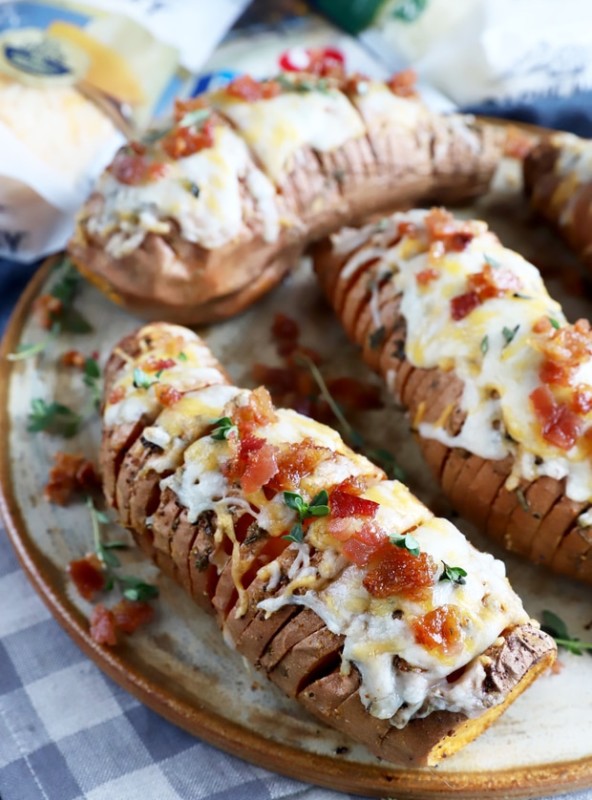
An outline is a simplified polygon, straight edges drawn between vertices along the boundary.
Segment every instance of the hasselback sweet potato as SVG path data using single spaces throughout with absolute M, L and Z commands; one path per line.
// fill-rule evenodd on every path
M 523 169 L 525 191 L 533 207 L 557 229 L 568 244 L 572 247 L 588 268 L 592 268 L 592 231 L 591 227 L 592 211 L 592 142 L 567 133 L 557 133 L 540 141 L 525 157 Z
M 457 510 L 508 549 L 556 571 L 592 584 L 592 469 L 590 458 L 592 391 L 592 337 L 587 320 L 568 325 L 559 305 L 549 297 L 537 269 L 515 253 L 503 247 L 483 222 L 457 220 L 441 209 L 401 213 L 359 230 L 349 229 L 315 247 L 316 271 L 349 336 L 362 346 L 365 360 L 383 375 L 391 389 L 407 409 L 428 464 Z
M 499 132 L 462 115 L 443 116 L 428 111 L 415 96 L 398 96 L 396 83 L 390 85 L 365 79 L 342 79 L 290 75 L 259 83 L 242 76 L 225 88 L 193 100 L 178 103 L 172 126 L 122 149 L 100 179 L 92 195 L 80 213 L 68 252 L 82 273 L 120 303 L 141 316 L 195 324 L 225 318 L 245 308 L 280 280 L 309 241 L 374 214 L 432 197 L 441 203 L 468 199 L 485 191 L 499 158 Z
M 506 579 L 502 563 L 474 549 L 450 522 L 436 518 L 402 484 L 390 480 L 364 457 L 351 451 L 334 431 L 290 410 L 274 409 L 266 389 L 240 390 L 229 385 L 195 334 L 164 324 L 147 326 L 126 339 L 115 350 L 107 369 L 101 466 L 109 481 L 105 494 L 142 547 L 209 612 L 215 615 L 227 641 L 282 689 L 326 723 L 343 730 L 379 756 L 398 763 L 432 764 L 473 740 L 555 659 L 555 643 L 528 617 Z

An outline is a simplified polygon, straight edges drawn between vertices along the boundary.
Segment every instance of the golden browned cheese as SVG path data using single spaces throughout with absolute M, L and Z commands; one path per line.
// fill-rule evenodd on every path
M 148 185 L 138 201 L 123 201 L 135 187 L 115 183 L 107 171 L 79 215 L 68 252 L 81 272 L 116 302 L 145 318 L 189 324 L 210 322 L 239 313 L 272 288 L 297 261 L 307 244 L 347 224 L 355 224 L 372 215 L 426 200 L 448 203 L 468 200 L 486 191 L 500 155 L 500 137 L 496 130 L 459 115 L 447 117 L 430 112 L 415 98 L 395 98 L 398 105 L 386 116 L 381 110 L 392 95 L 383 84 L 371 84 L 367 94 L 331 92 L 331 98 L 352 129 L 349 137 L 346 132 L 332 142 L 315 144 L 314 136 L 291 130 L 287 119 L 284 140 L 294 135 L 296 145 L 278 169 L 262 161 L 260 152 L 254 149 L 252 125 L 241 126 L 241 103 L 228 104 L 219 93 L 209 99 L 217 111 L 214 146 L 189 158 L 166 162 L 168 173 Z M 236 159 L 241 162 L 236 168 L 236 190 L 232 196 L 206 198 L 203 183 L 198 198 L 177 194 L 192 159 L 208 159 L 208 153 L 217 160 L 204 179 L 211 188 Z M 338 135 L 341 123 L 318 110 L 319 92 L 294 95 L 303 118 L 310 114 L 310 127 Z M 276 140 L 270 139 L 266 153 L 282 149 L 282 109 L 273 110 L 286 96 L 257 102 L 260 131 L 277 128 Z M 206 227 L 222 212 L 229 218 L 236 212 L 235 228 L 213 239 Z M 139 234 L 136 242 L 121 248 L 113 247 L 114 235 L 128 237 L 130 227 Z M 111 204 L 123 204 L 124 212 L 102 225 Z M 158 143 L 147 146 L 148 157 L 162 157 Z M 380 104 L 364 105 L 373 92 L 380 92 Z M 151 217 L 144 234 L 138 228 L 138 218 Z M 177 199 L 166 205 L 169 187 Z M 235 136 L 248 144 L 244 153 Z M 193 230 L 198 216 L 200 231 Z M 231 213 L 231 199 L 238 207 Z
M 554 571 L 592 584 L 592 531 L 582 516 L 590 507 L 589 500 L 576 501 L 567 496 L 565 479 L 559 480 L 545 475 L 531 480 L 522 477 L 518 483 L 507 487 L 516 464 L 511 456 L 495 460 L 417 433 L 419 444 L 428 465 L 456 510 L 506 549 Z M 383 262 L 377 257 L 360 258 L 354 271 L 345 267 L 369 246 L 373 231 L 369 225 L 365 235 L 361 231 L 357 246 L 345 252 L 328 239 L 315 246 L 313 254 L 317 275 L 349 338 L 361 346 L 363 359 L 387 380 L 389 387 L 407 410 L 415 430 L 422 423 L 431 424 L 452 438 L 461 432 L 466 419 L 462 406 L 464 385 L 453 369 L 415 367 L 406 356 L 407 324 L 400 310 L 401 298 L 390 279 L 372 287 L 372 278 Z M 385 335 L 377 340 L 371 304 L 379 315 Z M 516 323 L 520 322 L 518 305 Z
M 212 429 L 232 405 L 240 410 L 253 394 L 230 386 L 222 369 L 196 335 L 176 326 L 153 324 L 125 338 L 113 352 L 106 369 L 103 436 L 101 463 L 107 499 L 146 553 L 207 611 L 214 614 L 228 641 L 270 680 L 327 724 L 342 730 L 380 757 L 401 764 L 433 764 L 469 743 L 492 723 L 514 699 L 555 660 L 555 643 L 525 614 L 502 573 L 496 579 L 510 608 L 484 649 L 473 660 L 481 683 L 473 689 L 483 698 L 484 709 L 473 715 L 437 709 L 398 728 L 370 713 L 360 697 L 361 675 L 354 663 L 342 670 L 347 633 L 333 633 L 315 610 L 290 600 L 288 588 L 297 596 L 310 584 L 310 578 L 298 578 L 302 552 L 270 525 L 269 530 L 252 521 L 245 530 L 245 506 L 252 513 L 254 495 L 246 493 L 238 482 L 232 485 L 234 509 L 229 514 L 218 505 L 194 507 L 201 482 L 216 481 L 209 459 L 223 443 L 213 442 Z M 349 476 L 393 496 L 401 505 L 393 512 L 400 520 L 401 533 L 417 528 L 417 519 L 435 519 L 405 488 L 387 481 L 381 470 L 347 448 L 333 431 L 297 414 L 267 407 L 267 415 L 281 414 L 279 445 L 301 425 L 307 445 L 320 448 L 321 466 L 339 468 L 339 481 Z M 308 529 L 310 564 L 324 564 L 334 574 L 324 581 L 342 580 L 346 565 L 334 557 L 324 562 L 325 521 L 318 518 L 314 542 Z M 199 452 L 208 462 L 209 473 L 186 484 L 182 475 L 200 467 Z M 455 530 L 454 537 L 479 563 L 496 564 L 491 557 L 479 554 Z M 298 492 L 314 494 L 318 489 L 313 473 L 295 486 Z M 272 522 L 272 500 L 259 494 L 258 504 Z M 151 382 L 156 371 L 162 370 L 162 384 Z M 393 598 L 380 602 L 402 604 L 404 600 Z M 220 489 L 208 489 L 219 498 Z M 442 521 L 444 531 L 453 527 Z

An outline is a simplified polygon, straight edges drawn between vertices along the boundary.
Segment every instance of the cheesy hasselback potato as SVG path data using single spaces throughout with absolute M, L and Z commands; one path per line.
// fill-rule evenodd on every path
M 226 641 L 287 693 L 328 724 L 342 730 L 383 758 L 400 763 L 432 764 L 477 737 L 555 658 L 555 644 L 528 616 L 507 581 L 502 563 L 474 549 L 449 521 L 436 518 L 402 484 L 390 480 L 366 458 L 351 451 L 333 430 L 293 411 L 274 408 L 266 389 L 242 390 L 231 385 L 201 340 L 185 328 L 153 323 L 121 341 L 107 365 L 101 462 L 107 499 L 147 553 L 218 620 Z
M 564 574 L 592 583 L 592 336 L 587 320 L 568 324 L 558 303 L 550 298 L 537 269 L 516 253 L 503 247 L 484 222 L 458 220 L 442 209 L 403 212 L 360 230 L 348 229 L 316 248 L 316 268 L 320 279 L 349 336 L 363 347 L 364 360 L 381 373 L 409 413 L 427 462 L 457 510 L 507 548 Z
M 557 133 L 536 145 L 524 159 L 524 178 L 525 190 L 533 207 L 556 227 L 565 240 L 581 258 L 588 267 L 592 267 L 592 142 L 567 133 Z
M 147 141 L 127 145 L 116 155 L 81 212 L 68 251 L 81 272 L 120 303 L 144 317 L 197 324 L 223 318 L 242 310 L 279 281 L 309 241 L 380 212 L 428 198 L 443 202 L 464 200 L 485 191 L 499 157 L 499 133 L 465 116 L 439 116 L 424 108 L 404 75 L 387 84 L 362 78 L 339 79 L 300 75 L 281 75 L 275 80 L 257 82 L 245 75 L 224 88 L 194 100 L 178 102 L 171 126 L 151 135 Z

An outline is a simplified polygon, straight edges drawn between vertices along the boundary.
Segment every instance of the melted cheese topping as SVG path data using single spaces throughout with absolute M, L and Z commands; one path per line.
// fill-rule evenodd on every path
M 185 158 L 167 161 L 165 176 L 142 185 L 123 185 L 109 172 L 103 172 L 97 188 L 104 199 L 100 212 L 85 221 L 89 231 L 106 239 L 106 250 L 111 256 L 118 258 L 127 255 L 140 246 L 148 232 L 166 234 L 172 231 L 171 219 L 178 224 L 183 238 L 207 248 L 216 248 L 236 239 L 247 232 L 244 221 L 247 216 L 253 216 L 262 222 L 265 241 L 275 241 L 279 234 L 279 215 L 274 187 L 267 177 L 253 164 L 244 141 L 226 126 L 216 126 L 214 145 Z M 240 188 L 244 180 L 255 203 L 255 209 L 246 209 L 244 195 Z M 199 192 L 197 198 L 191 191 L 193 185 Z
M 189 330 L 179 326 L 167 325 L 165 330 L 161 324 L 142 328 L 142 342 L 151 341 L 149 355 L 147 343 L 136 359 L 127 355 L 106 399 L 104 414 L 104 424 L 108 427 L 137 422 L 143 415 L 155 417 L 161 407 L 157 394 L 157 387 L 164 385 L 170 386 L 180 392 L 187 392 L 193 389 L 212 384 L 222 384 L 226 381 L 210 351 L 200 339 Z M 149 356 L 156 361 L 160 359 L 172 359 L 176 363 L 161 370 L 147 372 L 143 371 Z M 135 369 L 141 369 L 143 381 L 150 382 L 150 386 L 134 385 Z
M 419 421 L 418 430 L 423 437 L 436 439 L 449 447 L 461 447 L 486 459 L 502 459 L 509 455 L 514 456 L 514 470 L 506 488 L 515 489 L 521 477 L 530 481 L 543 474 L 557 479 L 566 478 L 566 495 L 573 500 L 586 501 L 592 499 L 592 465 L 584 447 L 578 442 L 567 453 L 545 440 L 529 399 L 531 392 L 540 385 L 539 371 L 542 361 L 532 329 L 533 323 L 543 317 L 551 317 L 560 327 L 567 322 L 558 303 L 549 297 L 538 270 L 518 254 L 503 247 L 483 222 L 477 224 L 477 234 L 461 252 L 449 252 L 435 258 L 429 254 L 423 230 L 426 211 L 416 210 L 396 215 L 379 225 L 364 228 L 368 246 L 353 253 L 340 274 L 343 280 L 370 257 L 381 259 L 372 269 L 375 276 L 390 272 L 396 288 L 402 297 L 400 309 L 407 325 L 406 356 L 414 366 L 454 371 L 464 384 L 461 406 L 467 417 L 458 435 L 451 436 L 444 427 L 447 414 L 436 425 Z M 522 286 L 517 294 L 487 300 L 461 320 L 455 321 L 451 315 L 450 299 L 467 292 L 467 276 L 482 271 L 488 261 L 518 276 Z M 360 231 L 342 233 L 335 246 L 343 253 L 359 245 Z M 420 232 L 418 236 L 405 236 L 394 246 L 390 246 L 400 222 L 412 222 Z M 592 365 L 592 360 L 580 368 L 577 382 L 592 386 Z M 438 277 L 421 286 L 415 277 L 430 266 L 434 267 Z
M 213 98 L 214 105 L 230 118 L 264 167 L 266 174 L 279 185 L 294 166 L 294 157 L 298 150 L 308 146 L 323 153 L 335 150 L 347 141 L 364 135 L 365 127 L 359 115 L 344 94 L 334 89 L 323 91 L 316 90 L 304 92 L 289 91 L 270 99 L 255 101 L 240 101 L 221 92 Z
M 394 130 L 403 127 L 413 130 L 419 130 L 423 121 L 430 114 L 420 102 L 403 98 L 396 95 L 383 83 L 372 81 L 358 81 L 358 93 L 353 98 L 354 103 L 368 127 Z

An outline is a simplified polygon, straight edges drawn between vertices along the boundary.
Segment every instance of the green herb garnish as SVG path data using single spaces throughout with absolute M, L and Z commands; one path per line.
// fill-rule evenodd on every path
M 283 493 L 284 501 L 288 507 L 295 511 L 298 515 L 300 522 L 311 517 L 317 517 L 329 515 L 328 494 L 326 490 L 321 490 L 308 504 L 297 492 L 285 491 Z
M 559 322 L 555 319 L 551 317 L 548 317 L 549 321 L 554 329 L 556 329 L 556 330 L 560 328 L 560 326 Z
M 438 581 L 449 581 L 458 585 L 464 585 L 466 582 L 467 571 L 460 567 L 449 566 L 446 562 L 442 561 L 444 569 Z
M 584 651 L 592 651 L 592 643 L 588 642 L 582 642 L 576 637 L 570 635 L 566 624 L 560 617 L 550 610 L 544 610 L 542 613 L 542 630 L 553 637 L 557 645 L 576 655 L 582 655 Z
M 186 362 L 188 359 L 187 355 L 185 352 L 181 351 L 182 352 L 179 352 L 177 358 L 178 356 L 179 361 L 184 362 Z
M 177 124 L 180 127 L 187 127 L 200 126 L 207 120 L 211 113 L 211 110 L 207 108 L 200 108 L 187 112 Z
M 141 368 L 136 367 L 133 371 L 133 386 L 137 389 L 147 389 L 154 384 L 158 382 L 158 380 L 156 377 L 152 378 L 145 372 Z
M 298 543 L 302 543 L 304 539 L 304 530 L 301 522 L 296 522 L 293 526 L 288 534 L 284 535 L 283 538 L 291 542 Z
M 499 260 L 487 254 L 484 254 L 484 259 L 488 265 L 489 265 L 493 268 L 498 268 L 502 265 L 501 264 Z
M 489 346 L 489 339 L 488 335 L 484 335 L 482 339 L 480 344 L 480 348 L 483 355 L 484 355 L 488 352 Z
M 407 534 L 402 536 L 395 535 L 389 536 L 389 541 L 394 545 L 399 548 L 407 550 L 411 554 L 418 557 L 420 553 L 420 545 L 416 538 L 410 534 Z
M 83 382 L 90 390 L 93 405 L 97 409 L 100 407 L 102 391 L 100 380 L 101 376 L 101 371 L 98 363 L 95 358 L 90 357 L 85 360 L 83 375 Z
M 504 326 L 502 330 L 502 334 L 505 341 L 504 348 L 508 346 L 512 342 L 516 335 L 521 325 L 517 324 L 513 329 L 507 328 L 509 327 Z
M 236 435 L 238 432 L 237 426 L 233 424 L 231 417 L 223 417 L 216 420 L 212 423 L 214 427 L 210 435 L 214 439 L 219 441 L 226 440 L 232 435 Z
M 31 401 L 31 407 L 29 412 L 27 430 L 34 433 L 43 431 L 49 433 L 69 438 L 73 437 L 79 430 L 83 418 L 67 406 L 56 402 L 48 403 L 39 397 Z

